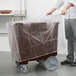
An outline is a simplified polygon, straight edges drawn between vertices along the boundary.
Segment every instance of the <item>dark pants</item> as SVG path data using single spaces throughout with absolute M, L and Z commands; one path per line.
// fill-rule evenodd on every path
M 69 62 L 73 62 L 74 60 L 74 52 L 76 52 L 76 19 L 65 19 L 65 35 L 67 40 L 68 46 L 68 52 L 67 59 Z

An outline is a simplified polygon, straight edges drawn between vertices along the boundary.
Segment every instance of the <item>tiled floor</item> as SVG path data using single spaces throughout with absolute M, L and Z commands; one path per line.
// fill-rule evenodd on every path
M 29 67 L 30 71 L 26 74 L 21 73 L 20 70 L 17 69 L 15 64 L 14 61 L 13 59 L 12 61 L 11 54 L 8 52 L 0 52 L 0 76 L 76 76 L 76 67 L 71 67 L 70 65 L 62 66 L 59 64 L 59 66 L 56 70 L 52 71 L 48 71 L 44 68 L 40 67 L 38 67 L 38 63 L 36 61 L 34 62 L 29 62 Z M 59 62 L 65 59 L 65 55 L 58 55 L 57 57 L 59 61 Z

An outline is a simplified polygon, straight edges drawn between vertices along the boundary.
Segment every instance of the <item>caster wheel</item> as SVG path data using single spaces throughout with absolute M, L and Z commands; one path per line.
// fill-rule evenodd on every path
M 20 65 L 18 61 L 15 61 L 16 65 L 19 66 L 20 66 Z
M 28 65 L 21 65 L 21 72 L 26 73 L 30 70 L 28 70 Z
M 38 61 L 40 66 L 44 66 L 45 62 L 45 60 L 42 60 Z
M 52 56 L 50 57 L 46 60 L 45 65 L 46 69 L 50 70 L 50 71 L 54 70 L 58 67 L 59 63 L 57 59 L 55 58 L 57 57 Z

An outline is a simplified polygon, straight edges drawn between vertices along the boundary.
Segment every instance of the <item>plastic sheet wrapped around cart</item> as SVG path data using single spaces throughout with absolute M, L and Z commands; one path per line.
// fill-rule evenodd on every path
M 12 55 L 15 60 L 19 62 L 28 61 L 32 59 L 38 58 L 40 57 L 49 55 L 55 53 L 57 54 L 57 38 L 58 34 L 57 36 L 58 32 L 58 22 L 27 22 L 29 23 L 23 22 L 14 22 L 16 23 L 11 22 L 9 23 L 8 24 L 8 33 L 10 46 Z

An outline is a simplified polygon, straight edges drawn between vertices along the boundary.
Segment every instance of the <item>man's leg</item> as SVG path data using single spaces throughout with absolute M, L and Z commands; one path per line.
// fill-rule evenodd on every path
M 61 62 L 62 65 L 69 64 L 71 64 L 73 62 L 74 58 L 74 49 L 73 38 L 74 40 L 73 30 L 72 29 L 70 20 L 65 20 L 65 35 L 68 42 L 67 46 L 68 44 L 68 52 L 67 59 L 65 61 Z
M 69 62 L 73 62 L 74 60 L 74 45 L 73 40 L 68 40 L 68 50 L 67 61 Z
M 69 64 L 71 64 L 73 67 L 74 65 L 75 67 L 76 63 L 73 63 L 74 59 L 74 41 L 72 40 L 68 40 L 67 44 L 68 42 L 68 52 L 67 59 L 61 62 L 62 65 Z M 75 45 L 76 45 L 76 44 L 75 43 Z
M 74 42 L 74 47 L 75 57 L 76 55 L 76 40 L 72 41 Z M 72 63 L 71 66 L 76 66 L 76 61 Z
M 76 19 L 72 19 L 71 22 L 72 27 L 74 36 L 73 43 L 74 41 L 74 46 L 75 58 L 76 56 Z M 76 61 L 71 64 L 72 66 L 76 66 Z

